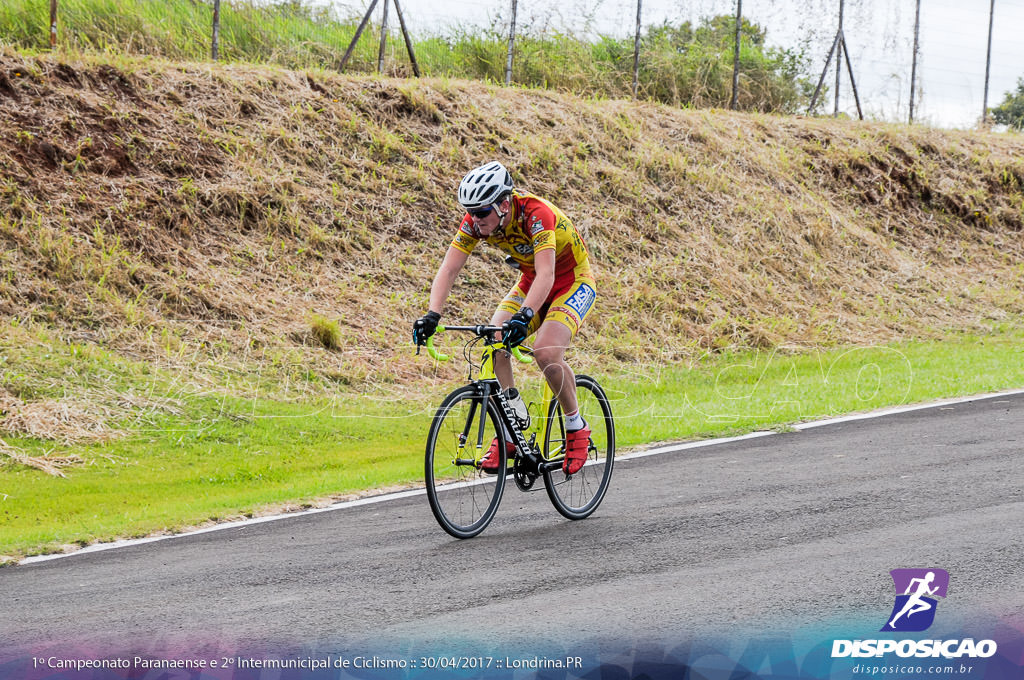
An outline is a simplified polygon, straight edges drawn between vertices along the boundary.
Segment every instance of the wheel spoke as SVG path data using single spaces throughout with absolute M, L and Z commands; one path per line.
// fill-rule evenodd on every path
M 480 399 L 472 385 L 453 392 L 440 406 L 433 420 L 427 444 L 425 463 L 425 472 L 429 502 L 436 519 L 447 532 L 459 538 L 468 538 L 476 535 L 486 527 L 496 512 L 504 486 L 504 477 L 486 475 L 478 468 L 475 442 L 479 432 L 480 414 Z M 484 418 L 484 446 L 488 446 L 498 431 L 497 415 L 493 405 L 488 404 Z M 465 446 L 467 427 L 470 432 L 470 447 Z
M 591 431 L 587 460 L 583 467 L 573 475 L 567 476 L 560 468 L 544 474 L 549 497 L 561 514 L 571 519 L 581 519 L 590 515 L 601 502 L 609 484 L 614 460 L 614 425 L 609 403 L 599 385 L 593 379 L 586 376 L 577 376 L 577 397 L 581 413 Z M 545 439 L 545 456 L 549 460 L 563 454 L 565 443 L 565 434 L 563 417 L 556 401 L 552 400 L 549 410 L 549 421 Z

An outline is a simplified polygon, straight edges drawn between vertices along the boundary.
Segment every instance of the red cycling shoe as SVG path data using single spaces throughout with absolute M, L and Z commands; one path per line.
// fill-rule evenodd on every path
M 587 460 L 588 456 L 591 431 L 589 427 L 585 427 L 581 430 L 571 431 L 566 433 L 566 452 L 563 464 L 563 471 L 569 475 L 574 474 L 582 468 Z
M 496 436 L 492 441 L 490 446 L 487 452 L 480 461 L 479 466 L 481 470 L 488 474 L 497 474 L 500 460 L 498 439 Z M 515 445 L 510 442 L 506 442 L 506 452 L 508 457 L 514 456 L 515 450 Z

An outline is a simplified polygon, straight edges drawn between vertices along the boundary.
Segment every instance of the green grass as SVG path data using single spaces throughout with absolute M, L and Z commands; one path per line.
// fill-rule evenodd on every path
M 67 52 L 131 53 L 182 61 L 205 61 L 211 58 L 212 4 L 185 0 L 59 0 L 58 48 Z M 219 61 L 277 64 L 289 69 L 336 70 L 362 19 L 361 10 L 345 16 L 323 3 L 296 0 L 262 3 L 237 0 L 221 4 Z M 731 98 L 732 66 L 732 17 L 717 17 L 698 24 L 650 26 L 644 38 L 641 59 L 640 96 L 657 101 L 698 106 L 726 106 Z M 633 38 L 603 37 L 596 41 L 580 36 L 534 30 L 520 25 L 512 80 L 519 85 L 568 90 L 585 95 L 627 97 L 632 93 Z M 413 48 L 422 75 L 504 82 L 508 41 L 504 25 L 480 26 L 478 19 L 427 33 L 411 23 Z M 740 107 L 745 110 L 795 111 L 804 107 L 811 85 L 806 71 L 807 61 L 801 53 L 765 48 L 763 29 L 744 21 Z M 25 51 L 49 50 L 49 4 L 38 0 L 6 0 L 0 7 L 0 40 Z M 345 66 L 348 72 L 373 73 L 378 67 L 380 32 L 379 13 L 375 13 Z M 391 75 L 413 75 L 404 40 L 393 17 L 390 24 L 384 71 Z
M 351 393 L 305 399 L 284 393 L 284 383 L 266 381 L 247 398 L 224 395 L 232 390 L 185 390 L 177 378 L 99 349 L 53 342 L 21 331 L 19 341 L 0 346 L 2 384 L 25 400 L 90 391 L 102 384 L 117 392 L 168 396 L 181 406 L 172 413 L 151 409 L 123 414 L 115 425 L 134 428 L 129 436 L 104 443 L 68 446 L 53 442 L 5 435 L 5 441 L 31 455 L 75 453 L 87 462 L 59 478 L 9 461 L 0 465 L 0 554 L 14 557 L 60 550 L 63 546 L 144 535 L 312 503 L 342 494 L 421 482 L 421 448 L 433 407 L 453 385 L 434 384 L 422 400 Z M 797 421 L 953 396 L 1024 386 L 1024 331 L 1003 327 L 984 337 L 959 336 L 943 341 L 817 352 L 713 354 L 680 362 L 667 356 L 614 373 L 592 371 L 605 385 L 614 404 L 620 449 L 656 441 L 700 438 L 780 428 Z M 537 378 L 528 367 L 520 369 L 527 397 Z M 11 360 L 32 361 L 20 372 Z M 59 382 L 42 380 L 44 374 L 64 376 Z
M 256 404 L 203 400 L 192 405 L 192 421 L 167 420 L 130 438 L 101 445 L 77 447 L 75 452 L 92 463 L 84 468 L 70 469 L 65 480 L 23 467 L 0 471 L 0 494 L 4 523 L 0 551 L 7 553 L 51 549 L 62 544 L 89 542 L 94 537 L 132 536 L 246 514 L 276 503 L 301 503 L 328 496 L 417 479 L 417 468 L 405 454 L 415 448 L 419 435 L 393 427 L 393 420 L 370 408 L 361 418 L 350 418 L 338 412 L 352 405 L 301 405 L 261 401 Z M 237 407 L 238 413 L 219 415 L 224 407 Z M 9 438 L 12 445 L 26 444 Z
M 127 52 L 180 60 L 205 60 L 211 57 L 212 4 L 175 0 L 164 2 L 145 0 L 60 0 L 58 14 L 58 45 L 61 49 L 106 52 Z M 289 68 L 332 67 L 340 60 L 338 45 L 348 45 L 359 19 L 334 16 L 329 10 L 300 3 L 283 2 L 272 8 L 245 2 L 222 3 L 220 35 L 220 59 L 227 61 L 247 61 L 255 63 L 276 63 Z M 28 0 L 11 0 L 0 7 L 0 27 L 8 42 L 24 49 L 45 49 L 49 47 L 49 4 Z M 370 40 L 362 40 L 360 54 L 367 62 L 375 49 Z
M 334 350 L 340 349 L 342 332 L 338 322 L 330 320 L 323 316 L 318 314 L 313 314 L 310 323 L 313 336 L 324 348 Z
M 616 377 L 609 381 L 621 443 L 627 445 L 670 439 L 731 435 L 897 405 L 918 403 L 939 398 L 968 395 L 1024 386 L 1024 348 L 1019 331 L 1005 329 L 998 335 L 984 338 L 964 335 L 942 342 L 911 343 L 795 353 L 783 351 L 707 355 L 684 370 L 667 364 L 642 367 L 632 376 Z

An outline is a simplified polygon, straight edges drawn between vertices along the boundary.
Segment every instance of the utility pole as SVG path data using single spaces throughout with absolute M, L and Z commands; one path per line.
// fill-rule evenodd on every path
M 823 70 L 808 110 L 808 115 L 812 112 L 816 104 L 831 63 L 833 54 L 836 54 L 836 84 L 834 116 L 838 116 L 841 80 L 841 61 L 844 57 L 850 79 L 859 119 L 864 120 L 856 85 L 843 30 L 844 6 L 846 0 L 840 0 L 838 29 Z
M 916 0 L 916 7 L 914 31 L 913 51 L 912 60 L 912 69 L 910 89 L 909 116 L 909 123 L 914 123 L 915 91 L 917 64 L 919 49 L 920 8 L 921 0 Z
M 990 75 L 991 53 L 992 44 L 993 26 L 995 0 L 991 0 L 990 7 L 990 15 L 986 64 L 983 101 L 983 108 L 982 123 L 987 122 L 988 115 L 988 109 L 987 105 Z
M 732 90 L 732 97 L 730 105 L 730 110 L 736 110 L 738 103 L 738 94 L 739 72 L 742 17 L 742 0 L 736 0 L 737 7 L 736 12 L 736 20 L 733 73 Z

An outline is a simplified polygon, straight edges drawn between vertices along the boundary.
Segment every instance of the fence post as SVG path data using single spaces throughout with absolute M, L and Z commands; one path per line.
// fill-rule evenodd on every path
M 914 32 L 911 79 L 910 90 L 909 117 L 909 122 L 911 125 L 914 121 L 915 92 L 917 61 L 918 57 L 919 47 L 920 11 L 921 0 L 916 0 L 916 6 Z
M 58 5 L 58 0 L 50 0 L 50 44 L 51 50 L 56 49 L 57 41 L 57 27 Z
M 219 42 L 220 20 L 220 12 L 221 0 L 214 0 L 213 5 L 212 43 L 211 46 L 211 57 L 214 62 L 218 61 L 219 57 Z
M 642 0 L 637 0 L 637 14 L 636 29 L 634 51 L 633 76 L 632 93 L 634 99 L 638 97 L 639 75 L 639 56 L 641 37 L 641 28 Z
M 384 62 L 388 28 L 387 24 L 388 18 L 388 8 L 389 0 L 384 0 L 381 29 L 381 34 L 378 57 L 377 72 L 383 74 L 384 70 Z
M 359 39 L 367 24 L 378 1 L 379 0 L 372 0 L 371 4 L 358 27 L 350 44 L 340 62 L 338 68 L 339 72 L 343 72 L 345 68 L 346 64 L 354 50 Z
M 820 94 L 833 56 L 839 43 L 840 35 L 837 33 L 826 59 L 826 62 L 806 113 L 810 115 L 814 108 Z
M 515 28 L 517 16 L 517 0 L 512 0 L 510 32 L 509 37 L 506 63 L 505 78 L 505 85 L 509 86 L 511 82 L 515 35 Z
M 816 104 L 831 62 L 834 53 L 837 61 L 835 103 L 834 115 L 838 117 L 841 77 L 841 68 L 844 56 L 850 78 L 859 119 L 864 120 L 858 93 L 843 30 L 844 0 L 839 0 L 840 4 L 839 19 L 839 27 L 834 40 L 807 112 L 811 114 Z
M 838 42 L 837 47 L 839 51 L 837 53 L 836 79 L 836 87 L 834 103 L 834 117 L 838 117 L 840 104 L 841 69 L 842 65 L 841 61 L 842 53 L 844 47 L 843 36 L 844 0 L 840 0 L 839 5 L 839 26 L 837 36 Z
M 983 108 L 982 123 L 987 122 L 987 103 L 989 86 L 992 42 L 993 26 L 994 10 L 995 0 L 991 0 L 990 7 L 990 17 L 989 26 L 985 76 L 983 102 Z
M 730 110 L 736 110 L 738 103 L 738 91 L 741 35 L 742 17 L 742 0 L 737 0 L 734 58 L 733 78 L 732 87 L 732 97 L 730 105 Z
M 858 114 L 858 119 L 863 121 L 863 114 L 859 99 L 858 89 L 857 88 L 850 58 L 848 48 L 845 42 L 845 36 L 841 36 L 842 49 L 851 83 L 851 87 L 853 94 Z
M 405 23 L 404 16 L 398 0 L 394 0 L 395 7 L 399 20 L 400 27 L 402 32 L 407 50 L 412 66 L 415 77 L 420 77 L 421 73 L 416 59 L 412 42 L 409 32 Z

